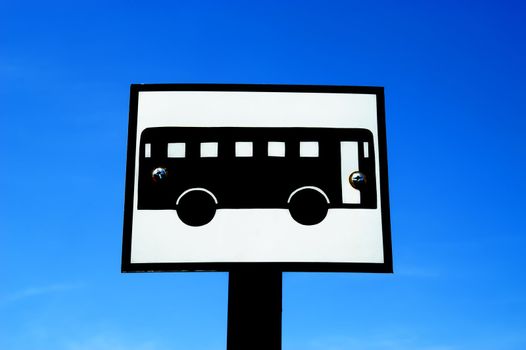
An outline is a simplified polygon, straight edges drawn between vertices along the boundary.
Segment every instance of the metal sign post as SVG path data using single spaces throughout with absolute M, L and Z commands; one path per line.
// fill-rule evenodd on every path
M 229 272 L 228 315 L 227 344 L 227 350 L 281 350 L 282 315 L 282 271 L 270 270 L 238 270 Z

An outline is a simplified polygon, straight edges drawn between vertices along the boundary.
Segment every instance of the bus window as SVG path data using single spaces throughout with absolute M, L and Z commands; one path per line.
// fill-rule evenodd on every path
M 363 145 L 364 149 L 364 158 L 369 158 L 369 144 L 368 142 L 364 142 L 364 147 Z
M 170 158 L 184 158 L 185 156 L 185 143 L 168 143 L 167 153 L 167 157 Z
M 268 156 L 271 157 L 284 157 L 285 155 L 285 142 L 268 142 Z
M 200 144 L 200 156 L 203 157 L 217 157 L 218 155 L 218 143 L 216 142 L 204 142 Z
M 319 143 L 317 142 L 300 142 L 300 157 L 319 157 Z
M 150 143 L 146 143 L 145 146 L 145 158 L 150 158 L 151 156 L 151 145 Z
M 235 156 L 238 157 L 252 157 L 253 155 L 253 143 L 251 142 L 235 142 Z

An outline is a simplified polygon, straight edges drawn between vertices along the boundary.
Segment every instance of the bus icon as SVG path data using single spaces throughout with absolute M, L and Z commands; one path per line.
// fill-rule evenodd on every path
M 151 127 L 143 130 L 140 137 L 137 210 L 175 210 L 182 223 L 191 226 L 203 226 L 212 221 L 219 209 L 283 209 L 289 211 L 291 219 L 302 225 L 315 225 L 321 223 L 332 208 L 348 208 L 377 209 L 375 155 L 373 136 L 370 130 L 359 128 L 260 127 Z

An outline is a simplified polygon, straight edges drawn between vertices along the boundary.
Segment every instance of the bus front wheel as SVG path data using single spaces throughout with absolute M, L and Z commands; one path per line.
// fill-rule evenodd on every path
M 191 190 L 181 195 L 176 204 L 176 209 L 178 216 L 183 223 L 190 226 L 202 226 L 210 222 L 215 215 L 216 209 L 216 203 L 214 197 L 209 192 L 202 190 Z
M 315 225 L 324 220 L 328 212 L 328 200 L 321 190 L 306 188 L 293 193 L 289 201 L 289 212 L 293 219 L 297 222 L 304 225 Z

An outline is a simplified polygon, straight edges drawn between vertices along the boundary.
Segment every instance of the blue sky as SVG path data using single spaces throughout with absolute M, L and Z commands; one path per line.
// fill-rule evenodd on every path
M 288 273 L 284 275 L 283 350 L 412 349 L 438 350 L 526 348 L 526 305 L 524 198 L 525 143 L 526 6 L 520 1 L 376 1 L 239 1 L 5 2 L 0 3 L 0 320 L 0 349 L 108 350 L 226 349 L 227 273 L 121 274 L 120 269 L 129 89 L 130 83 L 257 83 L 366 85 L 385 86 L 394 266 L 395 274 Z

